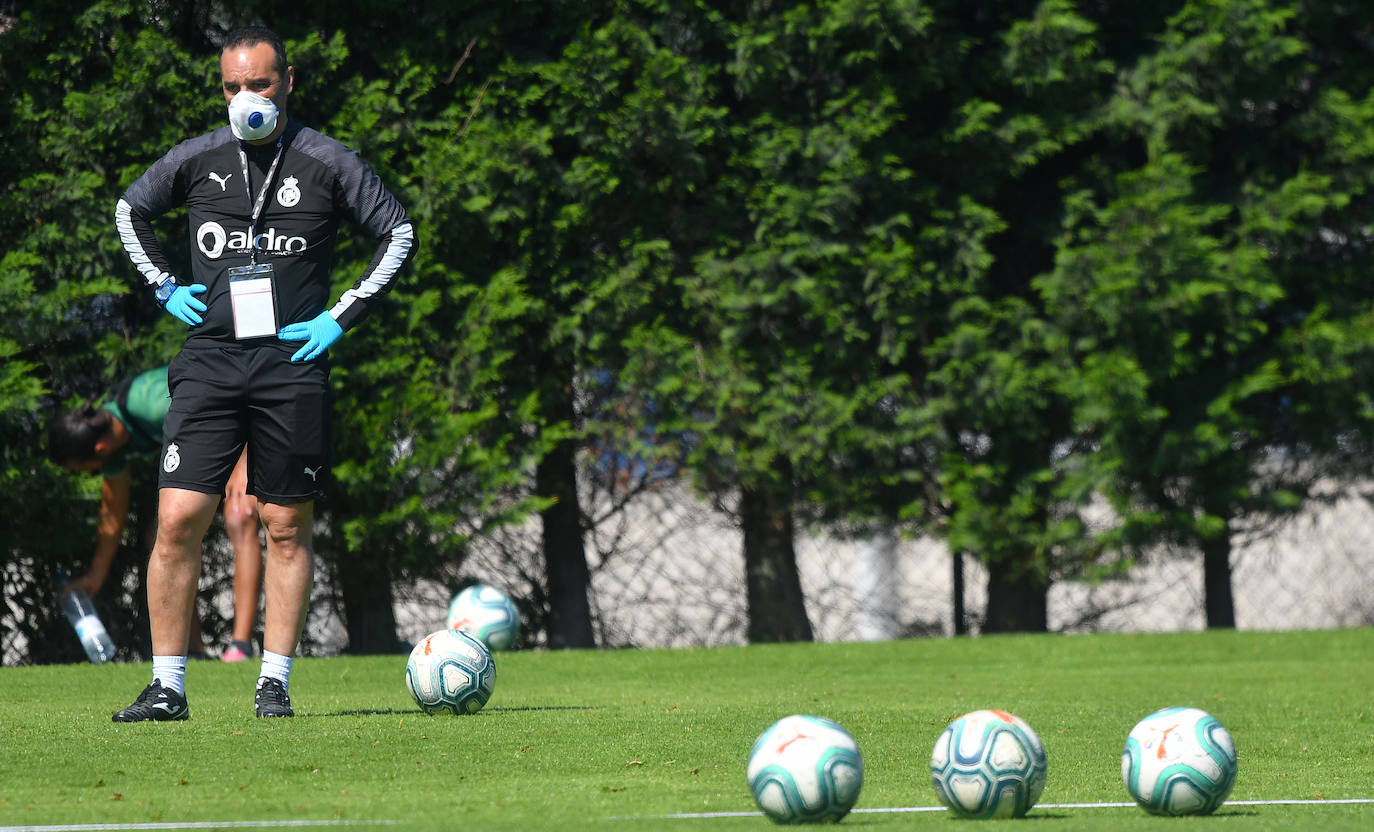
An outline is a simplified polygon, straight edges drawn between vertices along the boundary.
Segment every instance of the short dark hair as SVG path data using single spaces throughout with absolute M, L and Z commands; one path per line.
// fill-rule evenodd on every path
M 99 458 L 94 447 L 110 430 L 112 415 L 107 411 L 87 404 L 60 414 L 49 427 L 48 454 L 51 461 L 58 465 L 64 465 L 70 462 L 85 462 Z
M 221 49 L 221 53 L 236 47 L 251 47 L 262 43 L 266 43 L 271 46 L 275 54 L 278 72 L 284 74 L 288 66 L 284 44 L 281 38 L 272 30 L 264 26 L 251 25 L 235 29 L 228 33 Z

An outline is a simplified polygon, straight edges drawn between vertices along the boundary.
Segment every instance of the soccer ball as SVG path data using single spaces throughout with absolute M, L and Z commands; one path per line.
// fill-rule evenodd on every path
M 961 716 L 948 725 L 935 743 L 931 761 L 932 781 L 940 800 L 955 813 L 968 818 L 999 818 L 1024 816 L 1038 800 L 1046 784 L 1047 758 L 1044 747 L 1035 731 L 1024 721 L 1013 714 L 996 710 L 979 710 Z
M 508 649 L 520 633 L 520 615 L 514 603 L 504 592 L 489 586 L 477 584 L 465 588 L 452 599 L 447 616 L 447 626 L 451 629 L 461 630 L 469 633 L 481 640 L 492 652 Z
M 465 632 L 446 629 L 429 634 L 413 648 L 406 666 L 406 685 L 416 702 L 425 713 L 449 712 L 455 714 L 471 714 L 481 709 L 492 695 L 496 670 L 491 654 L 482 642 Z
M 1231 736 L 1214 716 L 1196 708 L 1172 707 L 1156 711 L 1143 719 L 1129 732 L 1122 758 L 1122 776 L 1128 790 L 1140 806 L 1152 814 L 1167 815 L 1210 814 L 1221 805 L 1233 787 L 1237 771 L 1237 756 Z
M 747 769 L 747 779 L 754 798 L 765 814 L 778 823 L 838 821 L 848 813 L 858 798 L 863 778 L 863 764 L 855 739 L 837 723 L 820 717 L 805 715 L 792 715 L 777 721 L 757 738 L 750 753 Z

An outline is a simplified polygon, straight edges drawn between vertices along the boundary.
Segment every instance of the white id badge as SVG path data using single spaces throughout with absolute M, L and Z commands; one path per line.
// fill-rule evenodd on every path
M 236 340 L 272 336 L 278 332 L 276 321 L 273 282 L 273 267 L 269 263 L 245 266 L 233 267 L 227 270 L 230 288 L 231 300 Z

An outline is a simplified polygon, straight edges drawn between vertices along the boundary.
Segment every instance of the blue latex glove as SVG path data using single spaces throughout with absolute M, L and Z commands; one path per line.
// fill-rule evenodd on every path
M 168 299 L 164 308 L 171 314 L 187 324 L 192 326 L 202 323 L 203 319 L 199 313 L 206 312 L 206 305 L 194 296 L 207 291 L 207 286 L 198 283 L 187 286 L 178 286 Z
M 292 341 L 306 340 L 306 344 L 292 356 L 291 362 L 310 361 L 320 356 L 343 335 L 343 330 L 326 310 L 310 321 L 288 324 L 279 331 L 278 337 L 283 340 Z

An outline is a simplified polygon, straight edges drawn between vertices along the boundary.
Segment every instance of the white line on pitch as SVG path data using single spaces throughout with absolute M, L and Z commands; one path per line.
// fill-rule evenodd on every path
M 1374 798 L 1358 798 L 1354 799 L 1312 799 L 1302 800 L 1296 799 L 1288 800 L 1284 799 L 1274 800 L 1228 800 L 1222 805 L 1311 805 L 1334 804 L 1367 804 L 1374 803 Z
M 1353 799 L 1288 799 L 1266 800 L 1229 800 L 1223 806 L 1307 805 L 1327 805 L 1374 804 L 1374 798 L 1357 798 Z M 1135 807 L 1136 802 L 1098 802 L 1094 803 L 1060 803 L 1036 804 L 1035 809 L 1089 809 Z M 918 813 L 947 811 L 945 806 L 861 808 L 852 810 L 852 814 L 869 813 Z M 672 819 L 705 819 L 758 816 L 763 813 L 743 811 L 731 812 L 680 813 L 663 816 Z
M 180 830 L 237 828 L 242 829 L 361 826 L 372 825 L 394 825 L 400 822 L 393 820 L 271 820 L 249 821 L 113 823 L 48 825 L 0 826 L 0 832 L 121 832 L 125 830 Z

